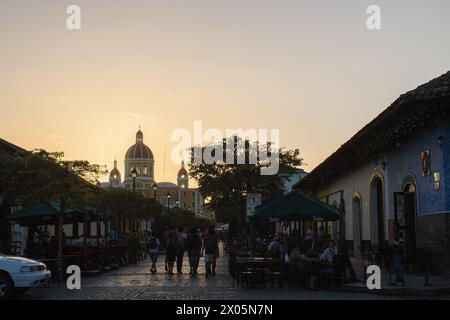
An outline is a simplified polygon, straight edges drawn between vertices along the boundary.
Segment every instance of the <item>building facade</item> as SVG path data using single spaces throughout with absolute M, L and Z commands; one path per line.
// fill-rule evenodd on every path
M 8 221 L 3 218 L 5 218 L 21 208 L 20 205 L 18 208 L 15 202 L 16 199 L 11 199 L 3 198 L 0 194 L 0 252 L 6 252 L 12 237 L 14 238 L 14 234 Z M 26 152 L 24 149 L 9 142 L 0 138 L 0 162 L 7 161 L 8 158 L 12 157 L 16 154 L 20 152 Z M 26 243 L 26 241 L 22 239 L 16 239 L 21 242 Z M 21 253 L 23 254 L 24 245 L 21 245 L 22 249 Z
M 152 151 L 144 142 L 144 137 L 143 133 L 140 129 L 136 134 L 135 144 L 129 147 L 125 155 L 124 164 L 124 171 L 123 182 L 121 173 L 117 167 L 117 161 L 114 159 L 114 166 L 109 175 L 109 182 L 100 184 L 105 188 L 124 188 L 130 190 L 134 190 L 158 201 L 165 207 L 172 208 L 179 208 L 193 211 L 200 218 L 208 218 L 212 215 L 206 211 L 204 207 L 204 200 L 198 189 L 189 187 L 189 176 L 183 161 L 178 172 L 176 184 L 171 182 L 156 182 L 154 176 L 154 167 L 155 163 Z
M 322 200 L 341 208 L 341 222 L 334 225 L 330 232 L 336 237 L 345 239 L 355 256 L 361 256 L 374 248 L 388 247 L 400 234 L 405 240 L 405 249 L 407 262 L 413 264 L 418 262 L 419 256 L 425 251 L 432 252 L 433 267 L 437 271 L 444 271 L 450 268 L 450 72 L 449 72 L 399 97 L 392 105 L 366 126 L 295 186 L 298 191 L 309 193 Z
M 133 180 L 132 173 L 134 169 L 136 173 L 135 184 L 135 189 L 140 192 L 147 194 L 147 195 L 152 188 L 155 182 L 154 177 L 154 161 L 153 154 L 149 147 L 143 143 L 143 134 L 140 129 L 136 134 L 136 142 L 134 145 L 130 146 L 125 155 L 124 164 L 125 162 L 124 171 L 124 182 L 125 189 L 133 189 Z

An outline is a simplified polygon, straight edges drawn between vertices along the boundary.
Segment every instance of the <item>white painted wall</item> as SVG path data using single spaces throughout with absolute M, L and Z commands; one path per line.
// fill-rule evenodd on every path
M 388 216 L 390 211 L 388 207 L 388 202 L 386 197 L 390 194 L 387 189 L 388 183 L 386 183 L 388 178 L 386 172 L 381 167 L 381 162 L 385 159 L 385 155 L 379 155 L 376 162 L 375 157 L 353 170 L 351 174 L 347 174 L 333 181 L 328 187 L 322 191 L 325 193 L 332 193 L 340 190 L 344 190 L 345 214 L 345 236 L 346 240 L 353 240 L 353 218 L 352 201 L 355 193 L 359 193 L 361 197 L 361 208 L 362 240 L 371 240 L 370 205 L 370 183 L 376 171 L 383 176 L 384 211 L 385 217 L 384 221 L 385 227 L 385 237 L 388 238 Z M 334 200 L 339 201 L 339 194 L 331 196 L 328 203 L 332 204 Z M 320 196 L 325 195 L 320 192 Z

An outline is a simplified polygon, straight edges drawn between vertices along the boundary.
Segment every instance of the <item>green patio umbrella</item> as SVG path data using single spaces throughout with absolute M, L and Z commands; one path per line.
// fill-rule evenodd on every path
M 32 221 L 39 220 L 49 220 L 56 217 L 59 213 L 58 209 L 57 211 L 58 205 L 55 204 L 51 206 L 47 204 L 38 204 L 26 207 L 18 212 L 10 215 L 3 219 L 8 220 L 19 221 L 34 220 Z M 65 210 L 64 215 L 70 219 L 76 215 L 80 215 L 87 214 L 87 212 L 81 212 L 81 211 L 68 208 Z
M 286 220 L 290 219 L 304 221 L 334 221 L 339 219 L 338 211 L 336 208 L 300 193 L 296 192 L 291 192 L 272 202 L 264 204 L 256 208 L 253 218 L 278 218 Z

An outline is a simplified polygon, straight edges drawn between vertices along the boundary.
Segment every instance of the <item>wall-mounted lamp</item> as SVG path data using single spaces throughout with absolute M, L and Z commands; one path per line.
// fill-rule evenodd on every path
M 385 170 L 387 165 L 386 161 L 383 161 L 381 164 L 383 170 Z
M 438 145 L 441 147 L 443 147 L 444 143 L 444 138 L 441 134 L 437 139 Z

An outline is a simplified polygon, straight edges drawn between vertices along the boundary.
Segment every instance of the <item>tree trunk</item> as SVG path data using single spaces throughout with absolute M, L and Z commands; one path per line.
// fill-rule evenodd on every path
M 246 228 L 246 225 L 245 216 L 243 220 L 243 216 L 241 212 L 238 215 L 238 229 L 240 232 L 240 233 L 245 239 L 246 240 L 249 247 L 250 252 L 252 252 L 252 245 L 251 240 Z

